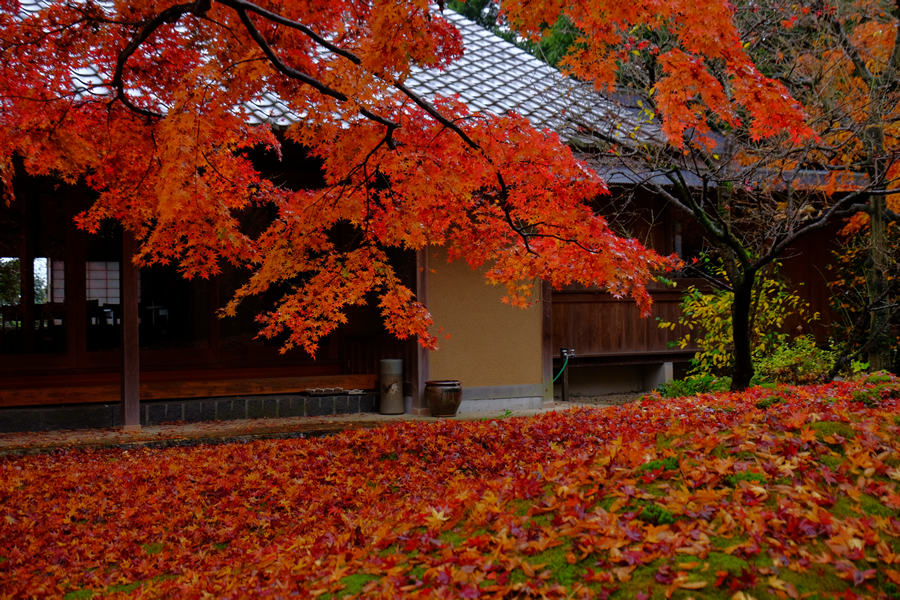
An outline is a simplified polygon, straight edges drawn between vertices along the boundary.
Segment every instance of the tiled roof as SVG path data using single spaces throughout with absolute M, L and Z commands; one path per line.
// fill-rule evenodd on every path
M 588 87 L 565 77 L 558 71 L 530 54 L 448 9 L 442 15 L 458 28 L 462 36 L 465 54 L 443 71 L 435 70 L 416 70 L 406 83 L 410 88 L 426 97 L 457 95 L 473 110 L 502 114 L 513 111 L 527 118 L 535 127 L 556 129 L 564 138 L 578 137 L 581 126 L 590 130 L 606 129 L 615 118 L 621 119 L 622 111 L 614 104 L 595 93 Z
M 641 137 L 662 139 L 658 125 L 639 122 L 637 111 L 624 108 L 594 92 L 590 86 L 573 81 L 535 57 L 453 11 L 445 10 L 442 16 L 454 24 L 461 33 L 465 54 L 445 69 L 415 69 L 406 82 L 409 88 L 426 98 L 457 96 L 474 111 L 501 114 L 513 111 L 529 119 L 534 127 L 555 129 L 566 141 L 583 141 L 597 134 L 608 139 L 626 139 L 640 133 Z M 267 96 L 247 106 L 258 121 L 284 125 L 293 120 L 285 106 L 273 95 Z
M 474 111 L 501 114 L 513 111 L 527 118 L 535 127 L 554 129 L 567 141 L 588 141 L 593 134 L 609 139 L 663 139 L 656 124 L 641 123 L 636 110 L 624 108 L 594 92 L 592 88 L 565 77 L 558 71 L 521 49 L 450 10 L 444 10 L 442 16 L 454 24 L 461 33 L 465 54 L 443 71 L 436 69 L 415 69 L 405 84 L 428 100 L 437 95 L 458 97 Z M 267 93 L 244 105 L 251 123 L 268 123 L 285 127 L 301 118 L 273 93 Z M 83 94 L 106 94 L 110 90 L 98 86 L 108 79 L 91 65 L 84 65 L 75 72 L 74 79 L 84 86 Z M 20 0 L 20 8 L 24 14 L 36 12 L 49 0 Z M 98 5 L 112 8 L 108 2 L 101 0 Z

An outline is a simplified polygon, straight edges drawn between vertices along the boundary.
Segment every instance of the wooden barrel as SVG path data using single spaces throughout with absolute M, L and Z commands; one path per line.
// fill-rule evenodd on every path
M 436 381 L 427 381 L 425 385 L 425 399 L 432 416 L 437 417 L 453 417 L 456 415 L 462 400 L 462 390 L 459 381 L 453 380 L 440 380 Z

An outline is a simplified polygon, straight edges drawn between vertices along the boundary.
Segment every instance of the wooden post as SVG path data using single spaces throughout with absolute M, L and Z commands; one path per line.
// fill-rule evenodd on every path
M 540 304 L 541 308 L 542 360 L 542 370 L 543 392 L 542 404 L 546 407 L 552 406 L 554 399 L 552 333 L 552 287 L 549 282 L 541 281 L 541 293 Z
M 569 382 L 568 377 L 569 373 L 567 364 L 568 350 L 562 348 L 561 353 L 563 362 L 562 387 L 561 398 L 563 402 L 568 402 L 569 398 Z
M 22 231 L 22 241 L 19 265 L 20 273 L 20 296 L 19 303 L 21 310 L 19 318 L 23 344 L 22 351 L 26 354 L 33 354 L 36 350 L 35 337 L 35 324 L 34 265 L 37 229 L 35 221 L 39 200 L 38 194 L 32 189 L 26 202 L 23 211 L 24 221 Z
M 138 282 L 139 272 L 132 262 L 132 258 L 137 249 L 136 241 L 130 232 L 123 231 L 121 271 L 121 296 L 122 368 L 121 387 L 122 409 L 122 423 L 124 431 L 140 431 L 139 361 L 138 316 Z
M 424 395 L 425 383 L 429 378 L 430 362 L 430 351 L 416 343 L 416 360 L 415 371 L 410 377 L 416 388 L 413 392 L 413 415 L 430 415 L 430 411 L 427 406 Z M 429 276 L 428 263 L 428 252 L 430 247 L 426 247 L 417 251 L 416 256 L 416 299 L 422 304 L 427 306 L 428 300 L 428 280 Z

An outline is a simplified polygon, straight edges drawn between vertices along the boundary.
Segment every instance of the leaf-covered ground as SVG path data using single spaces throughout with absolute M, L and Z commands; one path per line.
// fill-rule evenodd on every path
M 754 389 L 744 394 L 705 395 L 677 400 L 648 399 L 620 407 L 572 410 L 533 418 L 471 422 L 407 423 L 324 438 L 140 451 L 106 450 L 7 458 L 0 460 L 0 597 L 296 597 L 499 598 L 532 597 L 563 598 L 900 598 L 900 447 L 897 382 L 871 382 L 800 388 Z

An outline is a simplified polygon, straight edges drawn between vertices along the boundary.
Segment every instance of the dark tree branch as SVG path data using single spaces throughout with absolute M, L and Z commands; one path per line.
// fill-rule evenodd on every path
M 874 78 L 857 50 L 847 36 L 842 26 L 832 14 L 826 17 L 842 48 L 854 65 L 855 70 L 858 75 L 870 88 Z
M 363 62 L 357 55 L 330 42 L 305 25 L 296 21 L 287 18 L 263 8 L 254 3 L 248 2 L 244 0 L 216 0 L 216 2 L 234 9 L 238 13 L 252 12 L 271 21 L 299 31 L 305 34 L 318 44 L 333 53 L 349 60 L 358 66 Z
M 347 100 L 346 96 L 324 85 L 307 75 L 298 76 L 288 71 L 289 67 L 279 60 L 246 16 L 247 10 L 272 21 L 300 31 L 328 50 L 358 65 L 362 65 L 362 60 L 354 53 L 330 43 L 307 26 L 262 8 L 244 0 L 215 0 L 237 11 L 253 37 L 276 67 L 285 74 L 309 84 L 321 92 L 343 101 Z M 429 102 L 400 82 L 392 82 L 393 87 L 404 94 L 443 126 L 457 134 L 467 145 L 476 150 L 480 150 L 480 146 L 475 142 L 456 124 L 442 115 Z M 361 109 L 361 114 L 374 121 L 388 126 L 387 120 L 377 116 L 365 109 Z M 300 73 L 292 69 L 293 73 Z
M 144 26 L 119 55 L 113 77 L 112 85 L 116 91 L 116 98 L 131 111 L 150 118 L 163 118 L 163 114 L 137 106 L 125 95 L 123 75 L 126 62 L 149 37 L 161 26 L 168 23 L 175 23 L 185 14 L 191 13 L 201 16 L 208 12 L 211 0 L 199 0 L 195 2 L 173 6 L 164 10 L 148 22 Z
M 721 290 L 734 293 L 733 287 L 710 275 L 701 269 L 687 263 L 681 272 L 690 272 L 707 281 L 714 287 Z

